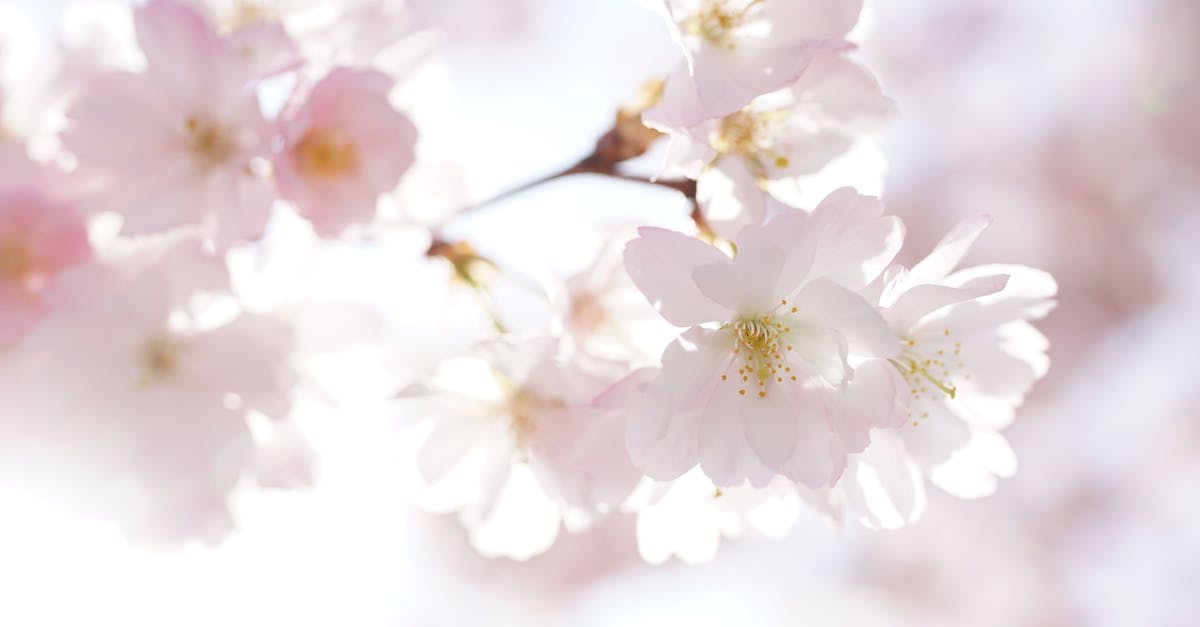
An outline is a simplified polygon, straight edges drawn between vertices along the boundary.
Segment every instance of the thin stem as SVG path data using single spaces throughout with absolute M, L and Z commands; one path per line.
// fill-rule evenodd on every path
M 579 174 L 594 174 L 622 180 L 668 188 L 679 192 L 694 202 L 696 195 L 696 181 L 688 179 L 653 179 L 621 173 L 617 169 L 617 164 L 604 158 L 598 153 L 594 153 L 571 166 L 557 172 L 518 185 L 491 197 L 462 209 L 446 219 L 442 225 L 456 218 L 476 212 L 496 203 L 557 180 Z

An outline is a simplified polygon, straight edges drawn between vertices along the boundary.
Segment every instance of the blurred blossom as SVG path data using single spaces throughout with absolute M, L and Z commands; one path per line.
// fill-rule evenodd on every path
M 91 251 L 82 217 L 70 206 L 48 199 L 36 188 L 0 188 L 0 344 L 11 342 L 32 328 L 45 311 L 42 294 L 63 270 L 86 261 L 91 257 Z
M 287 417 L 294 374 L 289 365 L 290 335 L 285 325 L 267 317 L 248 314 L 232 317 L 194 301 L 193 290 L 216 291 L 228 288 L 221 263 L 187 241 L 80 268 L 63 278 L 48 297 L 53 312 L 6 358 L 5 397 L 12 407 L 3 424 L 6 472 L 34 472 L 49 491 L 63 490 L 89 510 L 123 520 L 130 534 L 170 540 L 195 535 L 216 539 L 228 526 L 225 499 L 254 457 L 254 445 L 244 415 L 252 409 L 279 420 Z
M 263 233 L 273 197 L 268 183 L 254 167 L 255 161 L 269 154 L 269 131 L 253 95 L 245 90 L 252 70 L 230 41 L 217 35 L 198 12 L 171 0 L 157 0 L 136 11 L 137 39 L 148 61 L 144 73 L 105 73 L 94 76 L 70 110 L 63 143 L 79 159 L 81 171 L 94 177 L 91 211 L 116 211 L 124 217 L 122 229 L 127 235 L 155 233 L 185 225 L 201 226 L 223 248 Z M 158 171 L 154 178 L 144 177 L 146 171 Z
M 394 189 L 404 173 L 412 164 L 417 130 L 410 121 L 392 108 L 387 99 L 392 83 L 384 74 L 338 69 L 330 73 L 314 86 L 303 106 L 284 120 L 284 148 L 275 160 L 275 172 L 282 195 L 295 203 L 302 214 L 310 220 L 319 234 L 335 237 L 351 223 L 371 221 L 379 196 Z
M 443 492 L 470 531 L 473 546 L 485 555 L 503 555 L 522 560 L 550 548 L 561 524 L 573 532 L 588 528 L 592 518 L 622 502 L 639 475 L 624 457 L 621 413 L 591 403 L 610 383 L 618 364 L 587 365 L 586 357 L 561 355 L 556 341 L 536 337 L 482 345 L 474 359 L 446 361 L 428 383 L 405 389 L 401 398 L 426 401 L 419 406 L 404 408 L 419 422 L 428 422 L 431 427 L 416 458 L 423 478 L 432 488 Z

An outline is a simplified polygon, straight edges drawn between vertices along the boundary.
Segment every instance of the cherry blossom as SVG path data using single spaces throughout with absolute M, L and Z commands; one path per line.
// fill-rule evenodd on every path
M 264 315 L 238 314 L 210 299 L 198 299 L 198 289 L 215 295 L 229 288 L 223 264 L 187 240 L 107 261 L 90 264 L 64 275 L 48 299 L 55 301 L 51 311 L 17 348 L 5 372 L 4 395 L 12 410 L 0 422 L 7 470 L 28 474 L 34 483 L 67 496 L 86 512 L 117 520 L 131 536 L 155 540 L 216 539 L 232 525 L 225 500 L 243 474 L 255 464 L 255 445 L 244 415 L 251 410 L 276 419 L 287 418 L 295 375 L 291 363 L 288 325 Z
M 892 103 L 882 92 L 878 83 L 867 69 L 841 56 L 827 55 L 816 58 L 797 82 L 782 90 L 759 96 L 737 112 L 685 128 L 678 128 L 648 120 L 650 124 L 671 135 L 666 170 L 678 169 L 699 182 L 697 195 L 709 224 L 719 234 L 732 240 L 743 225 L 761 223 L 767 215 L 767 183 L 815 173 L 853 145 L 862 135 L 877 129 L 892 110 Z
M 38 189 L 21 187 L 0 189 L 0 344 L 12 341 L 31 329 L 45 312 L 46 307 L 42 297 L 43 292 L 63 270 L 89 260 L 91 252 L 83 219 L 71 206 L 51 199 Z
M 404 391 L 401 404 L 429 429 L 416 458 L 422 478 L 450 509 L 459 511 L 461 521 L 470 530 L 472 545 L 484 555 L 525 559 L 549 549 L 562 525 L 575 532 L 588 527 L 596 515 L 613 509 L 624 500 L 638 479 L 638 472 L 624 460 L 621 413 L 592 402 L 611 385 L 613 377 L 604 373 L 611 365 L 588 365 L 590 360 L 564 360 L 558 340 L 537 336 L 494 341 L 480 346 L 474 355 L 445 361 L 429 379 Z
M 661 374 L 646 388 L 645 398 L 630 411 L 627 444 L 635 464 L 644 465 L 650 478 L 671 480 L 698 464 L 718 486 L 738 485 L 746 480 L 761 487 L 780 474 L 815 488 L 835 482 L 843 467 L 848 442 L 862 442 L 860 422 L 838 420 L 837 391 L 854 377 L 849 359 L 899 356 L 900 344 L 872 305 L 852 291 L 871 281 L 899 247 L 901 227 L 896 219 L 881 216 L 882 204 L 843 188 L 829 197 L 811 215 L 801 212 L 779 215 L 760 227 L 746 227 L 737 241 L 737 255 L 731 259 L 718 249 L 687 236 L 663 229 L 643 228 L 626 249 L 625 265 L 635 283 L 670 323 L 691 327 L 663 353 Z
M 834 54 L 850 47 L 844 38 L 857 22 L 861 6 L 861 0 L 662 0 L 661 7 L 672 34 L 685 52 L 686 62 L 678 66 L 668 78 L 660 107 L 655 116 L 672 125 L 691 126 L 704 120 L 733 114 L 756 97 L 785 87 L 800 77 L 814 58 L 826 54 Z
M 1046 339 L 1027 321 L 1042 317 L 1053 308 L 1056 283 L 1047 273 L 1023 266 L 995 265 L 954 269 L 991 220 L 980 218 L 965 222 L 947 234 L 932 252 L 910 269 L 896 266 L 867 291 L 876 291 L 887 322 L 902 342 L 902 353 L 890 360 L 908 425 L 893 434 L 874 436 L 868 449 L 852 460 L 851 469 L 840 486 L 863 521 L 872 526 L 899 526 L 916 518 L 923 508 L 925 479 L 960 497 L 979 497 L 995 491 L 997 476 L 1010 476 L 1015 470 L 1015 458 L 1005 439 L 996 432 L 1007 427 L 1034 382 L 1044 376 L 1048 367 Z
M 171 0 L 155 0 L 136 10 L 135 20 L 138 42 L 146 57 L 146 71 L 136 74 L 120 72 L 99 74 L 89 82 L 68 112 L 68 127 L 61 137 L 66 147 L 79 161 L 80 175 L 92 181 L 88 205 L 94 211 L 116 211 L 124 218 L 123 233 L 134 235 L 160 232 L 183 226 L 200 226 L 222 248 L 262 234 L 274 196 L 261 168 L 269 151 L 270 134 L 250 85 L 255 73 L 231 42 L 221 38 L 197 11 Z
M 413 163 L 417 130 L 412 122 L 388 103 L 388 95 L 394 82 L 382 73 L 338 68 L 316 84 L 304 105 L 284 122 L 284 145 L 274 161 L 280 192 L 295 204 L 322 236 L 336 236 L 352 223 L 369 221 L 373 218 L 379 196 L 396 188 L 400 178 Z

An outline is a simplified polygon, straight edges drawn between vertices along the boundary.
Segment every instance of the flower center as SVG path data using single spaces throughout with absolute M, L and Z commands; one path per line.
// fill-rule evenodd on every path
M 294 148 L 293 152 L 298 168 L 304 176 L 316 179 L 327 179 L 336 178 L 357 172 L 359 167 L 359 156 L 357 148 L 353 141 L 339 133 L 319 129 L 309 130 Z
M 770 134 L 764 132 L 771 123 L 779 118 L 778 112 L 758 112 L 745 108 L 722 119 L 711 140 L 712 146 L 722 155 L 732 154 L 737 155 L 749 161 L 759 176 L 765 176 L 766 162 L 780 168 L 786 167 L 790 164 L 788 158 L 771 150 L 761 139 Z
M 579 295 L 572 299 L 567 317 L 569 323 L 572 328 L 584 333 L 591 333 L 600 328 L 608 319 L 609 315 L 599 295 L 588 292 Z
M 788 363 L 786 353 L 793 348 L 785 341 L 792 330 L 778 315 L 767 314 L 756 318 L 745 318 L 735 321 L 732 325 L 734 335 L 733 364 L 740 366 L 736 374 L 742 384 L 737 390 L 737 394 L 744 396 L 748 393 L 745 384 L 753 377 L 758 386 L 758 396 L 764 399 L 767 395 L 767 386 L 772 380 L 782 384 L 786 378 L 794 383 L 797 379 Z M 721 375 L 722 382 L 727 382 L 730 374 Z
M 749 0 L 744 2 L 740 9 L 729 6 L 738 4 L 738 0 L 709 0 L 700 10 L 683 20 L 680 27 L 684 32 L 701 38 L 715 45 L 731 49 L 735 48 L 730 33 L 744 23 L 747 12 L 752 8 L 764 0 Z
M 254 26 L 265 21 L 267 17 L 266 12 L 258 3 L 253 0 L 236 0 L 228 18 L 228 25 L 230 30 L 235 31 Z
M 518 448 L 521 450 L 522 460 L 527 461 L 527 447 L 531 436 L 538 428 L 537 415 L 549 409 L 557 409 L 565 407 L 565 403 L 559 399 L 548 399 L 523 388 L 518 388 L 509 395 L 507 403 L 507 408 L 510 419 L 510 428 L 516 440 Z
M 193 116 L 187 118 L 185 125 L 188 135 L 188 145 L 195 158 L 206 168 L 217 166 L 229 160 L 233 155 L 235 148 L 234 143 L 226 129 L 207 121 Z
M 160 335 L 151 338 L 142 345 L 139 355 L 143 385 L 161 382 L 171 377 L 178 372 L 182 358 L 183 346 L 176 340 L 166 335 Z
M 12 279 L 23 280 L 33 273 L 36 266 L 36 258 L 26 242 L 17 237 L 0 240 L 0 277 Z
M 901 355 L 890 360 L 894 367 L 900 372 L 908 386 L 911 400 L 943 401 L 956 399 L 957 389 L 953 379 L 960 378 L 969 380 L 972 376 L 964 370 L 965 364 L 960 360 L 961 342 L 953 339 L 948 328 L 943 333 L 944 340 L 918 342 L 910 338 L 905 339 Z M 908 417 L 913 418 L 913 425 L 917 426 L 921 420 L 928 417 L 927 411 L 914 416 L 911 409 Z

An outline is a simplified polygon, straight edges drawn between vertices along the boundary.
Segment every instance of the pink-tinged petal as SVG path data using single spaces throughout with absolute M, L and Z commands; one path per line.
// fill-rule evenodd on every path
M 694 238 L 670 230 L 643 226 L 639 231 L 639 237 L 629 242 L 624 253 L 625 267 L 633 281 L 654 307 L 667 321 L 677 326 L 686 327 L 713 321 L 728 321 L 735 313 L 704 295 L 692 280 L 693 272 L 700 266 L 717 263 L 731 263 L 729 259 L 717 249 Z
M 797 409 L 791 402 L 791 398 L 784 389 L 789 383 L 770 382 L 766 387 L 764 396 L 753 390 L 739 399 L 739 417 L 748 443 L 763 465 L 770 469 L 780 468 L 790 458 L 796 448 L 799 431 L 797 416 Z
M 698 452 L 701 469 L 717 486 L 723 487 L 741 485 L 759 464 L 757 456 L 747 442 L 744 428 L 739 418 L 739 395 L 718 389 L 708 400 L 701 412 L 699 426 Z
M 182 145 L 183 127 L 187 113 L 151 82 L 138 75 L 122 73 L 100 74 L 89 82 L 83 94 L 66 113 L 68 124 L 62 135 L 64 146 L 85 164 L 96 163 L 118 171 L 142 171 L 160 164 L 163 158 L 169 156 Z
M 857 23 L 862 9 L 862 0 L 792 0 L 780 2 L 771 1 L 763 3 L 763 17 L 772 24 L 772 39 L 785 40 L 801 37 L 817 37 L 829 39 L 840 39 L 852 30 Z
M 765 224 L 746 226 L 738 235 L 736 242 L 738 249 L 759 247 L 773 245 L 787 252 L 779 274 L 778 286 L 783 293 L 788 296 L 803 285 L 804 280 L 809 277 L 817 248 L 819 231 L 812 227 L 811 216 L 806 212 L 787 208 L 769 218 Z M 773 199 L 768 199 L 768 211 L 779 210 L 781 205 Z
M 675 412 L 666 432 L 656 445 L 651 456 L 640 463 L 630 450 L 632 462 L 643 467 L 646 476 L 659 481 L 672 481 L 696 466 L 699 460 L 698 446 L 702 409 Z M 639 415 L 646 416 L 639 409 L 630 415 L 630 421 L 637 420 Z
M 821 387 L 807 383 L 802 386 L 784 386 L 794 408 L 797 429 L 796 446 L 786 462 L 779 470 L 781 474 L 812 489 L 819 489 L 831 485 L 845 468 L 845 451 L 836 441 L 830 431 Z
M 895 329 L 913 329 L 922 318 L 945 307 L 998 292 L 1004 289 L 1008 279 L 1007 275 L 996 275 L 978 278 L 966 283 L 961 287 L 951 287 L 935 284 L 917 285 L 897 298 L 894 304 L 886 310 L 885 315 Z
M 546 419 L 538 418 L 541 425 L 561 424 L 572 426 L 557 433 L 560 437 L 553 440 L 546 447 L 539 441 L 536 461 L 548 458 L 552 460 L 553 477 L 547 483 L 555 486 L 551 493 L 558 494 L 567 502 L 584 509 L 592 509 L 598 505 L 615 506 L 624 501 L 643 474 L 628 461 L 624 443 L 624 422 L 619 412 L 601 410 L 591 407 L 580 407 L 567 410 L 548 412 Z
M 906 421 L 906 407 L 903 401 L 907 399 L 907 389 L 894 367 L 887 360 L 875 359 L 866 361 L 855 368 L 854 376 L 843 393 L 831 395 L 831 426 L 849 453 L 858 453 L 868 446 L 871 429 L 890 429 L 902 426 Z
M 820 107 L 819 117 L 825 122 L 844 132 L 868 132 L 878 128 L 881 122 L 895 111 L 894 101 L 884 95 L 878 81 L 867 69 L 842 55 L 821 55 L 814 59 L 798 82 L 790 90 L 802 93 L 806 104 Z
M 666 78 L 662 96 L 658 105 L 646 111 L 642 116 L 647 124 L 665 132 L 668 127 L 683 128 L 693 125 L 711 117 L 706 115 L 697 90 L 697 84 L 691 74 L 691 69 L 688 63 L 679 63 Z
M 922 514 L 926 505 L 926 498 L 923 473 L 908 456 L 902 440 L 893 431 L 882 431 L 876 435 L 869 447 L 851 461 L 847 474 L 840 483 L 843 488 L 852 509 L 859 513 L 864 524 L 871 528 L 894 529 L 916 521 Z
M 719 235 L 729 240 L 735 240 L 743 227 L 754 224 L 761 224 L 766 217 L 767 192 L 759 185 L 755 176 L 744 159 L 731 157 L 721 159 L 716 166 L 705 171 L 697 180 L 697 200 L 710 227 Z
M 212 91 L 230 89 L 228 81 L 222 80 L 214 67 L 217 58 L 230 56 L 230 52 L 203 15 L 192 7 L 173 0 L 153 0 L 135 11 L 134 18 L 138 42 L 147 59 L 146 74 L 157 84 L 179 102 L 194 106 L 214 98 Z
M 209 205 L 218 207 L 215 243 L 217 250 L 224 251 L 240 243 L 258 239 L 264 234 L 271 215 L 271 208 L 276 196 L 269 182 L 256 176 L 239 172 L 232 172 L 211 178 L 213 204 Z
M 909 409 L 911 417 L 918 422 L 918 426 L 903 427 L 900 432 L 907 448 L 915 461 L 925 469 L 930 469 L 946 461 L 951 454 L 965 446 L 971 437 L 971 431 L 963 420 L 952 413 L 943 403 L 920 400 L 910 403 Z
M 731 341 L 724 333 L 695 327 L 687 332 L 667 347 L 662 358 L 663 367 L 658 376 L 631 413 L 627 426 L 626 441 L 629 452 L 636 464 L 649 465 L 659 452 L 661 442 L 675 433 L 674 443 L 687 440 L 687 430 L 691 410 L 704 402 L 705 398 L 731 358 Z M 689 436 L 694 443 L 694 429 Z
M 797 309 L 795 316 L 806 326 L 835 330 L 844 337 L 850 352 L 867 357 L 890 357 L 898 355 L 901 350 L 899 341 L 879 311 L 857 294 L 828 279 L 819 279 L 810 283 L 795 296 L 792 303 Z
M 827 42 L 813 41 L 793 45 L 773 46 L 757 41 L 747 40 L 740 42 L 735 50 L 731 51 L 703 42 L 694 55 L 694 70 L 692 78 L 700 106 L 698 111 L 686 111 L 690 116 L 667 120 L 677 126 L 692 126 L 708 119 L 723 117 L 736 112 L 756 97 L 779 89 L 790 84 L 800 77 L 814 56 L 834 49 Z M 667 96 L 672 94 L 664 93 L 664 109 Z
M 909 272 L 911 284 L 936 283 L 941 281 L 953 272 L 974 243 L 991 222 L 991 217 L 985 215 L 962 221 L 941 239 L 930 254 L 915 265 Z
M 965 302 L 924 318 L 913 331 L 914 335 L 934 337 L 948 329 L 953 337 L 962 338 L 972 334 L 991 330 L 1014 321 L 1040 318 L 1049 313 L 1057 304 L 1051 297 L 1057 292 L 1057 284 L 1051 275 L 1043 271 L 1024 266 L 995 264 L 961 270 L 948 277 L 944 283 L 953 286 L 961 286 L 982 277 L 1003 274 L 1009 277 L 1003 290 Z
M 0 280 L 0 349 L 6 344 L 17 340 L 35 327 L 43 315 L 44 308 L 41 302 L 28 292 L 25 288 Z
M 251 70 L 251 74 L 259 78 L 266 78 L 299 68 L 305 62 L 302 54 L 281 23 L 262 23 L 254 24 L 237 30 L 230 35 L 229 46 L 246 58 Z
M 636 370 L 609 386 L 593 400 L 592 404 L 601 408 L 618 410 L 631 408 L 641 401 L 646 391 L 659 374 L 660 370 L 656 368 L 643 367 Z
M 809 228 L 819 235 L 810 278 L 826 276 L 854 290 L 860 289 L 875 279 L 892 261 L 902 245 L 904 233 L 903 223 L 894 216 L 883 216 L 884 207 L 877 198 L 861 195 L 851 188 L 841 188 L 828 195 L 813 212 Z
M 848 351 L 846 338 L 836 331 L 824 327 L 802 325 L 794 329 L 785 337 L 793 348 L 794 354 L 814 369 L 826 381 L 833 385 L 839 385 L 851 375 L 851 369 L 847 361 Z
M 693 273 L 694 284 L 710 299 L 736 312 L 753 315 L 764 311 L 778 304 L 776 297 L 778 278 L 784 262 L 784 255 L 777 247 L 768 245 L 741 248 L 731 264 L 728 260 L 699 267 Z

